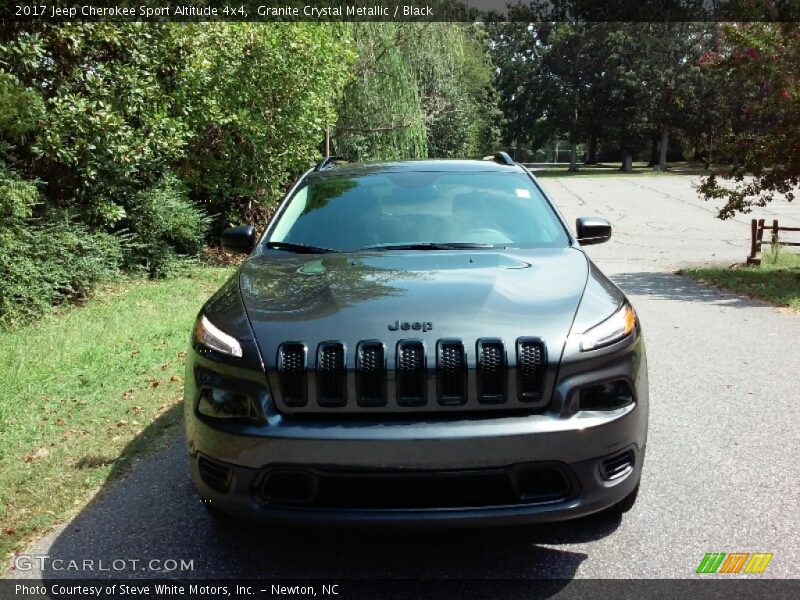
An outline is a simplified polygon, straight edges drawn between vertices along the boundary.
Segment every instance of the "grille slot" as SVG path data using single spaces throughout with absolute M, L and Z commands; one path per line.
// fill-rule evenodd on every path
M 211 461 L 202 456 L 198 457 L 198 471 L 203 482 L 210 488 L 221 493 L 225 493 L 229 490 L 232 480 L 232 473 L 227 467 Z
M 635 456 L 632 450 L 626 450 L 603 460 L 600 467 L 601 475 L 604 480 L 613 480 L 618 479 L 626 475 L 632 471 L 634 466 Z
M 396 387 L 397 401 L 400 406 L 408 407 L 421 406 L 426 403 L 426 370 L 425 349 L 421 341 L 411 340 L 403 340 L 398 343 L 396 361 Z
M 494 404 L 506 402 L 506 379 L 507 363 L 505 350 L 502 340 L 479 340 L 477 344 L 478 368 L 478 398 L 480 402 Z
M 317 401 L 320 406 L 327 407 L 340 407 L 345 405 L 347 401 L 346 390 L 345 352 L 343 344 L 336 342 L 324 342 L 319 344 L 317 351 L 316 378 L 317 384 Z
M 460 405 L 467 402 L 467 374 L 466 355 L 463 343 L 458 340 L 443 340 L 438 343 L 437 352 L 437 381 L 439 402 L 444 405 Z
M 541 340 L 529 338 L 520 338 L 517 342 L 517 361 L 518 397 L 521 402 L 536 402 L 541 400 L 546 365 L 544 344 Z
M 364 341 L 359 343 L 357 350 L 356 366 L 357 372 L 357 401 L 359 406 L 373 407 L 385 406 L 387 401 L 386 394 L 386 369 L 385 346 L 379 341 Z
M 289 342 L 281 344 L 278 350 L 277 367 L 283 401 L 287 406 L 296 407 L 301 407 L 307 404 L 306 347 L 303 343 Z

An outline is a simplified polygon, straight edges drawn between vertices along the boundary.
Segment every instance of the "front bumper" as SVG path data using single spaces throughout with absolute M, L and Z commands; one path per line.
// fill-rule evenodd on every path
M 201 495 L 214 506 L 225 512 L 246 518 L 270 522 L 298 520 L 306 522 L 391 522 L 407 524 L 436 521 L 458 524 L 465 522 L 493 524 L 516 522 L 544 522 L 578 517 L 602 510 L 621 500 L 633 490 L 640 478 L 645 446 L 643 416 L 634 405 L 600 420 L 596 417 L 573 417 L 569 428 L 543 415 L 521 418 L 496 419 L 491 422 L 478 423 L 368 426 L 376 435 L 353 440 L 352 431 L 336 433 L 343 427 L 323 424 L 310 428 L 304 423 L 305 436 L 244 438 L 217 430 L 196 419 L 191 425 L 193 444 L 191 459 L 194 482 Z M 506 467 L 521 464 L 557 464 L 568 473 L 574 488 L 567 497 L 557 502 L 434 509 L 371 509 L 283 507 L 270 505 L 259 498 L 257 486 L 264 469 L 275 464 L 303 467 L 314 465 L 343 468 L 382 469 L 402 469 L 419 472 Z M 626 450 L 633 452 L 633 468 L 623 477 L 610 481 L 604 480 L 601 474 L 602 460 Z M 230 485 L 225 491 L 212 488 L 199 473 L 198 462 L 202 456 L 229 471 Z
M 614 505 L 632 492 L 640 480 L 646 445 L 649 404 L 646 360 L 641 337 L 575 364 L 562 363 L 559 379 L 549 411 L 540 414 L 463 416 L 459 419 L 426 415 L 407 420 L 342 418 L 328 419 L 270 414 L 263 424 L 246 424 L 209 420 L 195 413 L 197 390 L 190 373 L 201 360 L 194 356 L 187 364 L 185 419 L 193 479 L 202 498 L 220 511 L 244 518 L 272 523 L 285 522 L 367 524 L 501 524 L 557 521 L 592 514 Z M 304 471 L 419 474 L 433 476 L 463 471 L 512 472 L 541 465 L 551 467 L 564 474 L 570 489 L 557 499 L 491 504 L 400 508 L 284 505 L 265 500 L 261 489 L 266 473 L 277 467 Z M 636 402 L 614 411 L 577 411 L 574 391 L 589 382 L 624 376 L 630 380 Z M 603 462 L 629 452 L 632 465 L 619 476 L 609 480 Z M 201 460 L 224 476 L 226 483 L 223 487 L 200 471 Z

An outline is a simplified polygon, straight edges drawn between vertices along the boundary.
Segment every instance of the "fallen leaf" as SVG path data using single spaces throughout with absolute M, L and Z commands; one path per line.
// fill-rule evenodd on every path
M 122 393 L 122 397 L 126 399 L 128 399 L 133 396 L 133 391 L 132 389 Z
M 16 529 L 12 526 L 5 528 L 5 531 L 4 529 L 6 535 L 14 535 L 12 534 L 16 533 Z
M 173 375 L 172 377 L 171 375 L 170 381 L 175 382 L 179 382 L 183 380 L 178 376 L 176 375 Z
M 116 423 L 117 428 L 118 427 L 122 427 L 126 425 L 127 425 L 127 421 L 123 420 L 121 420 Z
M 160 383 L 160 380 L 154 379 L 148 381 L 153 389 L 157 388 Z
M 43 458 L 49 455 L 49 451 L 46 447 L 41 447 L 35 451 L 31 454 L 27 455 L 24 459 L 24 462 L 29 463 L 33 462 L 33 461 L 38 459 Z
M 62 418 L 57 418 L 55 422 L 55 425 L 62 426 L 66 423 L 65 422 Z

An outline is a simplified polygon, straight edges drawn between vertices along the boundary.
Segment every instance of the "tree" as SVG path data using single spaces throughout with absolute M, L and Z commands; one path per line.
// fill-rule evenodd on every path
M 350 23 L 351 34 L 358 56 L 354 69 L 354 77 L 346 87 L 338 106 L 338 117 L 332 138 L 335 153 L 354 160 L 465 156 L 475 152 L 480 137 L 491 129 L 490 120 L 496 118 L 491 87 L 491 63 L 485 51 L 485 40 L 477 26 L 460 23 L 366 23 Z
M 739 213 L 749 213 L 755 207 L 764 206 L 780 194 L 790 201 L 794 199 L 794 190 L 800 182 L 800 81 L 797 74 L 797 66 L 800 62 L 800 26 L 796 23 L 749 23 L 725 26 L 719 50 L 704 57 L 705 64 L 731 83 L 737 91 L 736 97 L 724 106 L 724 128 L 719 132 L 714 157 L 727 163 L 702 181 L 700 192 L 706 200 L 720 200 L 724 202 L 717 214 L 725 220 Z
M 261 222 L 271 213 L 290 180 L 319 157 L 319 149 L 327 125 L 335 121 L 335 105 L 351 76 L 350 69 L 355 57 L 346 28 L 341 24 L 295 23 L 256 24 L 252 23 L 213 23 L 176 26 L 185 57 L 186 71 L 176 92 L 173 110 L 178 111 L 188 129 L 189 143 L 185 159 L 177 166 L 194 200 L 216 215 L 220 226 L 241 222 Z

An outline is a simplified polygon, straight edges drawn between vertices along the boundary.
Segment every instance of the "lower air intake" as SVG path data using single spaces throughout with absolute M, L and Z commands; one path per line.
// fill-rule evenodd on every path
M 342 471 L 322 468 L 314 469 L 274 468 L 265 473 L 257 490 L 258 500 L 271 505 L 317 508 L 358 509 L 439 509 L 541 504 L 561 501 L 571 497 L 572 489 L 568 477 L 560 468 L 530 464 L 505 468 L 464 471 L 398 472 L 374 471 Z

